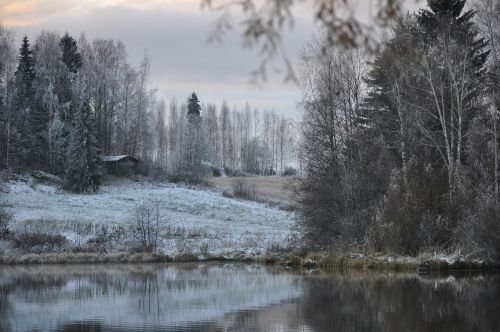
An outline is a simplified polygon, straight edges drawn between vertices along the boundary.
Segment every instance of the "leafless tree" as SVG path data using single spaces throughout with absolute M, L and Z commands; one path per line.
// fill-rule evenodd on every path
M 352 181 L 357 180 L 347 175 L 351 162 L 345 152 L 359 121 L 359 106 L 363 95 L 361 80 L 356 83 L 357 88 L 353 89 L 351 78 L 364 76 L 357 70 L 362 70 L 363 66 L 342 67 L 343 63 L 356 62 L 356 57 L 354 53 L 332 47 L 324 48 L 325 40 L 315 38 L 303 54 L 302 84 L 303 98 L 301 104 L 303 110 L 301 150 L 303 161 L 305 165 L 305 176 L 300 183 L 301 223 L 304 232 L 309 240 L 318 244 L 332 244 L 342 237 L 350 236 L 346 230 L 346 218 L 353 213 Z
M 139 242 L 142 249 L 152 251 L 157 251 L 159 236 L 162 229 L 165 226 L 164 217 L 162 216 L 160 203 L 156 201 L 148 201 L 137 206 L 134 212 L 135 228 L 135 234 Z

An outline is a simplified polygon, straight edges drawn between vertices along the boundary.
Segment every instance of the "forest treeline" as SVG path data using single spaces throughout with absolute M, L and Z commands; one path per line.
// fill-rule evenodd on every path
M 201 104 L 194 93 L 196 100 L 188 99 L 201 108 L 195 117 L 190 112 L 188 102 L 170 101 L 167 109 L 167 103 L 160 99 L 150 80 L 150 59 L 147 54 L 137 68 L 128 62 L 125 46 L 121 42 L 103 39 L 88 40 L 82 35 L 78 41 L 66 33 L 62 36 L 55 32 L 41 32 L 32 45 L 25 35 L 18 52 L 12 31 L 0 27 L 0 169 L 18 173 L 40 170 L 65 177 L 67 188 L 80 192 L 98 188 L 103 169 L 101 159 L 103 155 L 132 155 L 140 160 L 141 172 L 147 175 L 167 176 L 177 180 L 200 180 L 200 166 L 218 168 L 227 173 L 242 172 L 257 174 L 274 174 L 282 172 L 286 165 L 294 159 L 296 139 L 293 121 L 270 111 L 259 112 L 248 105 L 242 109 L 230 109 L 225 101 L 220 107 L 209 103 Z
M 32 47 L 25 37 L 18 52 L 10 31 L 0 28 L 0 168 L 17 172 L 43 170 L 64 176 L 70 190 L 81 191 L 98 188 L 101 172 L 100 155 L 130 154 L 140 159 L 143 173 L 168 176 L 174 180 L 200 182 L 208 170 L 231 175 L 240 172 L 267 175 L 289 173 L 288 165 L 300 165 L 302 172 L 296 183 L 299 227 L 307 244 L 328 249 L 382 251 L 416 255 L 424 251 L 461 252 L 478 256 L 500 256 L 500 4 L 493 0 L 477 0 L 473 10 L 466 9 L 466 0 L 427 0 L 427 8 L 400 18 L 393 26 L 391 36 L 381 43 L 374 55 L 360 48 L 340 48 L 325 35 L 315 38 L 303 51 L 300 72 L 302 121 L 296 123 L 273 112 L 258 112 L 249 107 L 231 110 L 228 105 L 202 104 L 195 92 L 184 102 L 158 100 L 150 81 L 150 60 L 147 55 L 136 69 L 128 63 L 124 45 L 112 40 L 76 40 L 69 36 L 45 31 L 37 37 Z
M 326 37 L 317 38 L 305 49 L 302 59 L 303 123 L 302 152 L 304 157 L 305 175 L 298 188 L 301 199 L 301 227 L 310 244 L 339 249 L 356 248 L 410 254 L 417 254 L 423 251 L 453 252 L 458 251 L 479 255 L 500 255 L 499 137 L 500 81 L 500 3 L 490 0 L 482 0 L 476 10 L 465 10 L 466 0 L 429 0 L 427 8 L 401 18 L 393 27 L 391 37 L 383 43 L 371 61 L 367 62 L 362 49 L 342 50 L 329 44 Z

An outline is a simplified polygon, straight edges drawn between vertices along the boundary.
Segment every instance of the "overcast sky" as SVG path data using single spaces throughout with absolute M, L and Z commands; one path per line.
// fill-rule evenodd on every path
M 213 102 L 219 104 L 225 99 L 230 105 L 241 107 L 248 101 L 253 108 L 273 110 L 297 118 L 296 104 L 300 97 L 300 88 L 292 83 L 283 83 L 283 75 L 275 75 L 259 86 L 249 83 L 251 77 L 250 72 L 259 65 L 258 49 L 243 49 L 240 36 L 237 31 L 227 35 L 222 44 L 207 42 L 208 33 L 218 15 L 200 9 L 200 0 L 0 0 L 0 19 L 4 25 L 14 28 L 18 41 L 25 33 L 32 40 L 43 30 L 53 30 L 63 33 L 67 31 L 76 38 L 84 32 L 88 39 L 98 38 L 111 38 L 124 41 L 131 64 L 139 64 L 146 50 L 152 59 L 151 72 L 152 85 L 158 89 L 158 95 L 168 101 L 174 97 L 183 102 L 192 91 L 196 91 L 202 103 Z M 311 22 L 311 15 L 305 15 L 303 11 L 298 11 L 294 28 L 286 34 L 285 43 L 287 54 L 295 65 L 298 61 L 300 50 L 310 39 L 317 27 Z M 359 0 L 364 15 L 369 15 L 371 11 L 365 5 L 371 0 Z

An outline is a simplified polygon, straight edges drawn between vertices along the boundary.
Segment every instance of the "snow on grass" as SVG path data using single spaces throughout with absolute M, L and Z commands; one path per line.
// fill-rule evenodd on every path
M 247 254 L 257 254 L 262 253 L 271 246 L 284 245 L 290 235 L 294 222 L 294 217 L 291 213 L 268 207 L 260 203 L 236 200 L 223 197 L 218 192 L 207 190 L 197 190 L 171 184 L 127 181 L 122 180 L 111 182 L 102 186 L 97 194 L 71 194 L 63 191 L 54 186 L 42 185 L 33 185 L 23 182 L 12 182 L 8 184 L 10 190 L 5 199 L 6 205 L 14 215 L 14 229 L 42 221 L 48 223 L 71 240 L 76 241 L 71 231 L 75 226 L 92 224 L 94 226 L 106 225 L 110 227 L 133 225 L 133 211 L 140 203 L 151 200 L 158 201 L 168 230 L 182 230 L 184 238 L 166 236 L 162 241 L 164 252 L 172 254 L 188 251 L 221 254 L 240 252 Z

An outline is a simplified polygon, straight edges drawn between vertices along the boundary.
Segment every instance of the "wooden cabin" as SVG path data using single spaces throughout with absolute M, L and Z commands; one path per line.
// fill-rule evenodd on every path
M 106 172 L 108 175 L 123 176 L 130 176 L 138 173 L 138 168 L 139 160 L 129 155 L 118 155 L 114 156 L 103 156 L 102 159 L 105 166 Z

